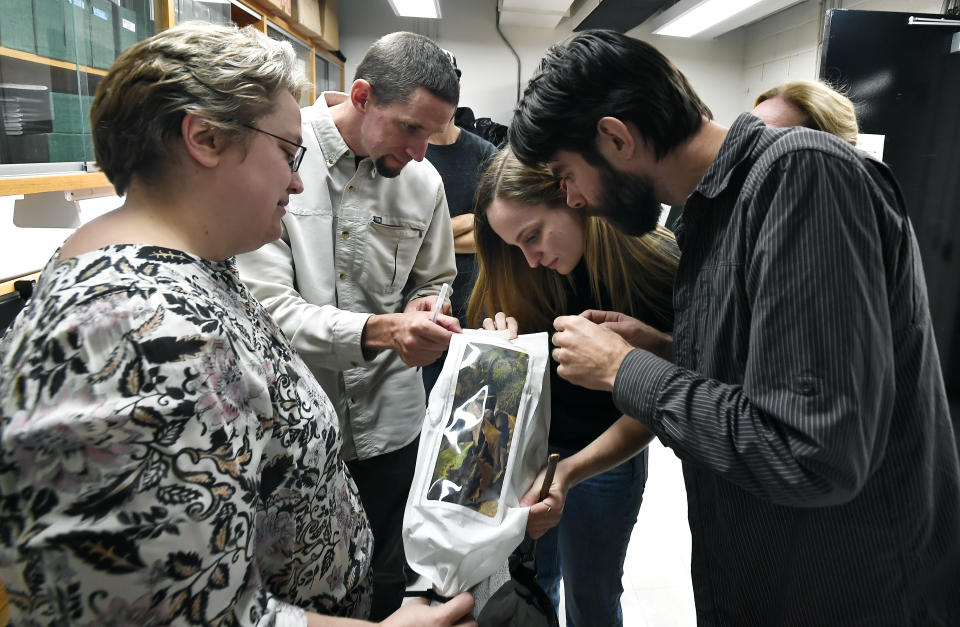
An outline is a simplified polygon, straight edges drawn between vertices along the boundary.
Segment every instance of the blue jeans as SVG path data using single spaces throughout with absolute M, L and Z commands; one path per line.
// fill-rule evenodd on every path
M 562 577 L 565 593 L 566 625 L 570 627 L 622 627 L 621 604 L 623 566 L 629 541 L 641 504 L 647 473 L 648 454 L 646 450 L 630 460 L 571 489 L 567 496 L 561 522 L 538 540 L 536 558 L 539 584 L 552 600 L 559 613 L 559 589 Z M 563 459 L 577 451 L 550 446 L 550 453 L 558 452 Z

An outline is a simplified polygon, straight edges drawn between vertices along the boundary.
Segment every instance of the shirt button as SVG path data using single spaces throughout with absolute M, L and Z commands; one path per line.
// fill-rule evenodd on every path
M 346 276 L 348 276 L 344 273 L 340 273 L 339 276 L 340 279 L 342 280 L 346 279 Z
M 333 157 L 328 157 L 327 161 L 328 163 L 328 164 L 332 165 L 334 162 L 335 161 Z
M 349 191 L 347 192 L 354 192 L 354 186 L 350 185 L 352 186 L 348 186 L 347 190 Z
M 344 231 L 343 233 L 342 231 L 342 238 L 344 239 L 348 239 L 349 237 L 349 233 L 348 231 Z

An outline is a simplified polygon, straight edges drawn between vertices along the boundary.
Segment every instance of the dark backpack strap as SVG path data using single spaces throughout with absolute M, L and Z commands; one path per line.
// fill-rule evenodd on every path
M 526 536 L 524 540 L 510 556 L 509 561 L 509 568 L 511 577 L 524 587 L 529 593 L 529 600 L 544 613 L 550 627 L 559 627 L 559 621 L 551 599 L 540 586 L 537 580 L 536 553 L 537 541 Z
M 419 591 L 406 590 L 403 597 L 412 597 L 427 598 L 430 602 L 445 603 L 449 601 L 454 597 L 448 597 L 440 595 L 432 589 L 425 590 Z

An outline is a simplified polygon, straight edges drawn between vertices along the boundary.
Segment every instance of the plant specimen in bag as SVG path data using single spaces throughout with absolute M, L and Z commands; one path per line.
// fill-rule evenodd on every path
M 492 517 L 496 514 L 513 435 L 516 418 L 527 377 L 528 355 L 521 351 L 489 345 L 469 343 L 462 356 L 451 412 L 446 421 L 427 498 L 460 504 Z

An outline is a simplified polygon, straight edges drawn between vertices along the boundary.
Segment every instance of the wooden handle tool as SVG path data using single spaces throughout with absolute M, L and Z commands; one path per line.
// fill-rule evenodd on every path
M 553 453 L 548 456 L 546 471 L 537 502 L 544 500 L 548 496 L 550 487 L 551 485 L 559 458 L 559 454 Z

